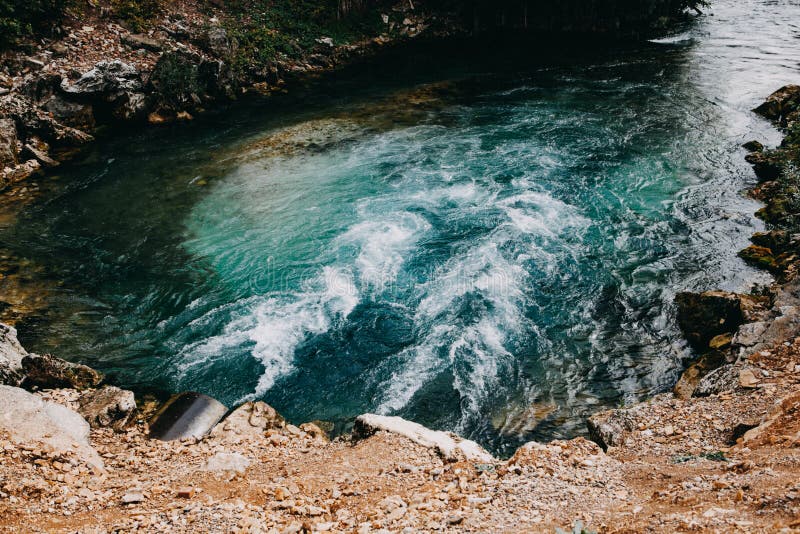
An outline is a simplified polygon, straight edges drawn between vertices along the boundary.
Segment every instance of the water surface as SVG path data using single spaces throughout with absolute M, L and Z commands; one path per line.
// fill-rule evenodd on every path
M 242 103 L 228 111 L 203 117 L 193 124 L 113 137 L 55 178 L 48 193 L 0 235 L 0 243 L 40 265 L 61 284 L 49 299 L 50 310 L 21 327 L 22 338 L 34 349 L 84 361 L 110 374 L 117 383 L 140 390 L 198 390 L 228 403 L 263 398 L 293 421 L 331 420 L 341 428 L 365 411 L 394 414 L 471 437 L 504 455 L 526 440 L 581 435 L 586 415 L 601 408 L 631 402 L 670 388 L 690 354 L 676 327 L 672 300 L 677 291 L 712 288 L 742 290 L 767 279 L 735 257 L 761 225 L 752 215 L 759 206 L 742 193 L 755 180 L 739 145 L 753 137 L 776 143 L 779 134 L 748 111 L 774 89 L 798 78 L 800 2 L 716 0 L 713 13 L 669 38 L 643 44 L 569 45 L 550 42 L 503 48 L 430 50 L 382 60 L 364 71 L 345 73 L 300 96 Z

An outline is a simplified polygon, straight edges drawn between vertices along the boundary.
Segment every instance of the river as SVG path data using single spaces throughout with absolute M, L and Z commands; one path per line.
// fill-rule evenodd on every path
M 431 427 L 455 431 L 506 455 L 523 442 L 584 434 L 584 417 L 597 410 L 633 402 L 671 388 L 691 354 L 676 326 L 673 299 L 677 291 L 713 289 L 746 290 L 769 279 L 745 265 L 736 254 L 762 225 L 752 214 L 760 207 L 743 192 L 756 181 L 739 145 L 753 138 L 775 144 L 779 133 L 749 111 L 775 89 L 800 78 L 800 1 L 715 0 L 708 14 L 668 38 L 638 44 L 534 42 L 503 47 L 466 45 L 407 51 L 331 77 L 306 90 L 268 100 L 249 100 L 186 124 L 112 135 L 44 183 L 45 193 L 0 231 L 0 245 L 40 267 L 44 279 L 57 282 L 46 295 L 47 309 L 19 325 L 21 338 L 31 349 L 85 362 L 109 374 L 114 383 L 141 391 L 200 390 L 229 404 L 262 398 L 292 421 L 331 420 L 340 432 L 361 412 L 396 414 Z

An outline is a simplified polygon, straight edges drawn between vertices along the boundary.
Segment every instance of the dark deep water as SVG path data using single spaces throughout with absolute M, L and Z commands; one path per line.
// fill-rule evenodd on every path
M 400 415 L 433 427 L 457 431 L 505 455 L 526 440 L 580 435 L 586 414 L 670 388 L 690 354 L 676 327 L 672 299 L 677 291 L 717 287 L 740 291 L 766 278 L 735 257 L 760 224 L 751 214 L 759 207 L 741 192 L 755 180 L 739 146 L 752 138 L 775 142 L 779 135 L 748 111 L 779 86 L 800 79 L 800 1 L 716 0 L 712 13 L 673 38 L 636 45 L 566 46 L 551 41 L 509 48 L 426 50 L 344 74 L 302 95 L 245 103 L 181 126 L 115 136 L 49 182 L 49 192 L 0 233 L 0 244 L 35 262 L 62 284 L 49 298 L 50 310 L 21 327 L 21 339 L 33 350 L 82 361 L 109 373 L 118 384 L 140 390 L 198 390 L 230 403 L 263 398 L 296 423 L 317 418 L 344 424 L 365 411 Z

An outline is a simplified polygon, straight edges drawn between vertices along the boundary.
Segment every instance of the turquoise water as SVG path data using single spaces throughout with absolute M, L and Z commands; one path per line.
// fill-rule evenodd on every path
M 759 206 L 741 193 L 754 179 L 739 145 L 753 137 L 775 142 L 778 134 L 748 111 L 775 88 L 795 78 L 800 49 L 797 3 L 717 1 L 714 13 L 672 38 L 638 45 L 568 46 L 551 42 L 493 50 L 466 48 L 418 51 L 339 76 L 293 97 L 246 102 L 188 125 L 115 136 L 55 178 L 46 194 L 0 234 L 0 243 L 42 266 L 60 286 L 48 299 L 49 309 L 20 328 L 30 348 L 89 363 L 109 373 L 117 383 L 140 390 L 198 390 L 230 403 L 263 398 L 293 421 L 331 420 L 343 431 L 354 416 L 367 411 L 394 414 L 474 438 L 504 455 L 526 440 L 581 435 L 586 414 L 669 389 L 691 354 L 676 328 L 672 301 L 676 291 L 717 287 L 740 290 L 767 279 L 735 257 L 760 224 L 752 215 Z

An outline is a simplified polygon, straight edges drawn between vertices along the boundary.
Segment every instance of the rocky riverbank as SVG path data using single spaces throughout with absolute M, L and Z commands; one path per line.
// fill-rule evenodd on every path
M 387 46 L 418 38 L 457 34 L 461 29 L 454 19 L 427 11 L 424 2 L 401 2 L 368 12 L 373 23 L 345 28 L 345 22 L 330 27 L 341 35 L 309 34 L 329 29 L 321 25 L 297 28 L 261 30 L 250 14 L 218 2 L 161 2 L 151 21 L 131 23 L 113 2 L 82 3 L 67 15 L 61 26 L 61 37 L 34 42 L 0 54 L 0 190 L 6 190 L 6 196 L 25 196 L 35 193 L 36 185 L 23 181 L 67 160 L 107 127 L 192 120 L 193 115 L 235 99 L 246 92 L 272 93 L 372 55 Z M 258 56 L 270 50 L 269 61 Z
M 446 531 L 489 532 L 548 532 L 580 523 L 591 532 L 688 531 L 790 532 L 800 530 L 800 418 L 800 301 L 793 260 L 786 256 L 775 285 L 753 296 L 714 291 L 678 296 L 681 326 L 701 357 L 686 372 L 673 393 L 662 394 L 645 403 L 597 414 L 588 421 L 592 439 L 525 444 L 509 461 L 495 458 L 474 443 L 397 418 L 366 415 L 357 418 L 352 435 L 329 440 L 320 421 L 294 427 L 263 403 L 248 403 L 234 410 L 205 436 L 167 442 L 147 438 L 154 403 L 140 401 L 137 408 L 132 393 L 103 384 L 103 377 L 87 367 L 27 353 L 18 343 L 13 329 L 4 328 L 0 342 L 0 375 L 6 386 L 0 386 L 0 530 L 11 532 L 229 531 L 238 532 L 423 532 Z M 784 190 L 791 185 L 796 161 L 786 156 L 795 146 L 787 136 L 775 185 L 764 182 L 755 191 Z M 796 116 L 798 89 L 788 88 L 770 98 L 781 108 L 778 118 Z M 770 232 L 797 233 L 786 216 Z M 780 125 L 792 132 L 796 118 Z

